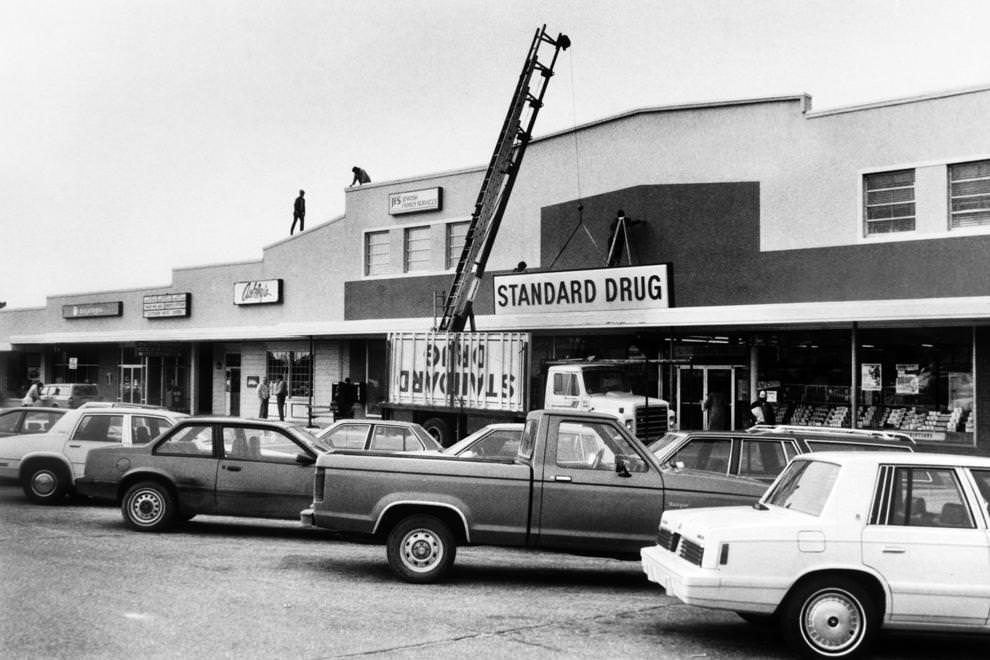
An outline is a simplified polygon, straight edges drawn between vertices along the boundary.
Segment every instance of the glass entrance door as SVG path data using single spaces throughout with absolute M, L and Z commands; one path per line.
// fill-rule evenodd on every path
M 130 403 L 146 403 L 146 389 L 145 368 L 143 364 L 120 364 L 120 377 L 119 381 L 120 385 L 119 401 Z
M 745 388 L 739 387 L 740 379 L 745 381 L 748 371 L 744 366 L 703 366 L 682 366 L 678 367 L 677 390 L 677 417 L 680 429 L 695 430 L 729 430 L 741 427 L 736 421 L 737 413 L 737 398 L 743 394 Z

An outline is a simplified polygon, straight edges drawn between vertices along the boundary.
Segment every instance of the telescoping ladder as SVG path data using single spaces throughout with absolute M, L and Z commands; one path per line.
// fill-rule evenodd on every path
M 476 294 L 516 177 L 550 78 L 560 50 L 566 50 L 570 45 L 569 37 L 560 33 L 556 39 L 548 38 L 545 25 L 535 34 L 475 205 L 451 287 L 446 295 L 438 328 L 442 331 L 462 332 L 469 319 L 474 330 L 472 305 Z M 539 62 L 539 50 L 546 44 L 554 48 L 549 65 Z M 534 93 L 531 87 L 533 73 L 539 73 L 538 90 Z M 528 117 L 523 116 L 528 107 Z

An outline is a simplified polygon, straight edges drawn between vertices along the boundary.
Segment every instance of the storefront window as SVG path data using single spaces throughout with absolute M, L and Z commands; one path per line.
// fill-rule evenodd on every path
M 289 396 L 296 397 L 309 397 L 312 390 L 313 374 L 311 353 L 307 351 L 278 351 L 266 353 L 267 379 L 272 382 L 282 378 L 286 381 Z

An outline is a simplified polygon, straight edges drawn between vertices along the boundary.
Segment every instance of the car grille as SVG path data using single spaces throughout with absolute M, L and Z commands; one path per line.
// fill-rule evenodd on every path
M 667 406 L 649 406 L 648 407 L 640 406 L 636 407 L 635 420 L 635 435 L 643 441 L 657 439 L 664 435 L 668 430 L 668 411 Z
M 687 561 L 701 567 L 704 551 L 703 547 L 686 539 L 681 539 L 680 546 L 680 556 Z
M 659 532 L 657 541 L 658 545 L 671 552 L 674 552 L 680 539 L 680 535 L 675 533 L 670 530 L 662 527 Z

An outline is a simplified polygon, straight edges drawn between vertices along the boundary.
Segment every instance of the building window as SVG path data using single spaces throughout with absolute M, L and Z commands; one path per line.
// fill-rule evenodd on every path
M 286 381 L 288 395 L 294 397 L 309 397 L 312 390 L 313 380 L 312 357 L 308 351 L 278 351 L 267 353 L 266 364 L 266 379 L 272 383 L 281 378 Z
M 949 174 L 950 225 L 950 229 L 990 225 L 990 160 L 949 165 Z
M 427 270 L 429 265 L 430 239 L 430 227 L 413 227 L 405 229 L 404 238 L 404 272 Z
M 456 268 L 464 248 L 467 233 L 470 226 L 470 221 L 455 222 L 446 224 L 446 258 L 445 269 L 451 269 Z
M 390 258 L 389 249 L 389 231 L 380 231 L 378 232 L 368 232 L 365 236 L 365 275 L 369 276 L 386 274 L 388 270 Z
M 865 229 L 867 235 L 915 230 L 915 171 L 912 169 L 864 175 Z

